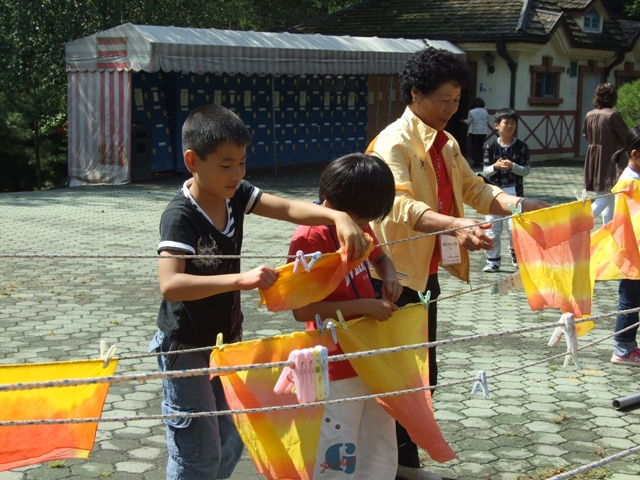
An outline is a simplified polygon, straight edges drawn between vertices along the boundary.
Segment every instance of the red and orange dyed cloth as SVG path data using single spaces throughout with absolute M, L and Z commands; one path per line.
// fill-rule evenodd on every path
M 579 201 L 513 216 L 513 240 L 523 284 L 531 309 L 535 311 L 548 308 L 556 308 L 573 313 L 577 319 L 591 312 L 590 251 L 590 232 L 594 223 L 591 208 L 591 200 L 585 202 Z
M 66 458 L 87 458 L 93 447 L 98 423 L 82 423 L 76 424 L 32 425 L 20 426 L 0 426 L 0 472 L 37 463 Z M 49 419 L 96 418 L 100 417 L 109 386 L 107 383 L 97 384 L 0 392 L 0 421 Z M 13 365 L 0 365 L 0 384 L 5 385 L 10 384 L 51 381 L 56 380 L 110 376 L 115 372 L 117 362 L 114 358 L 105 369 L 103 360 L 94 360 Z
M 593 233 L 591 237 L 591 274 L 592 290 L 596 280 L 640 279 L 640 182 L 636 180 L 623 180 L 617 183 L 611 191 L 616 192 L 622 192 L 617 194 L 613 220 Z
M 294 479 L 311 480 L 318 443 L 323 407 L 308 407 L 299 409 L 252 414 L 234 414 L 234 420 L 258 471 L 268 479 Z M 389 321 L 381 322 L 371 319 L 357 319 L 347 322 L 349 329 L 336 328 L 339 343 L 345 353 L 392 347 L 412 343 L 427 342 L 427 315 L 423 305 L 398 310 Z M 428 367 L 426 350 L 422 349 L 351 360 L 352 365 L 362 380 L 372 393 L 383 393 L 419 387 L 428 386 Z M 444 462 L 456 457 L 444 439 L 435 420 L 428 391 L 377 399 L 390 415 L 404 425 L 414 442 L 426 450 L 435 461 Z M 211 357 L 211 367 L 286 361 L 291 350 L 323 345 L 329 349 L 330 355 L 334 346 L 328 334 L 321 338 L 316 330 L 227 345 L 223 349 L 215 348 Z M 296 396 L 292 394 L 275 395 L 272 391 L 279 377 L 281 369 L 239 371 L 221 377 L 230 410 L 297 404 Z
M 369 246 L 363 257 L 348 262 L 346 252 L 343 247 L 335 253 L 323 254 L 321 258 L 315 262 L 309 273 L 301 265 L 298 268 L 297 273 L 293 273 L 294 267 L 293 262 L 277 268 L 279 275 L 277 282 L 270 288 L 266 290 L 258 289 L 261 298 L 260 305 L 266 304 L 269 311 L 295 310 L 324 299 L 331 294 L 351 271 L 368 257 L 372 251 L 374 246 L 371 237 L 365 234 L 369 242 Z M 314 252 L 303 252 L 309 254 Z

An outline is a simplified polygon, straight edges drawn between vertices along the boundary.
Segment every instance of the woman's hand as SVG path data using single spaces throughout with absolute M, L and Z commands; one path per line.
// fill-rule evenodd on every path
M 487 224 L 479 225 L 479 221 L 465 218 L 456 218 L 451 228 L 457 228 L 466 226 L 469 228 L 462 228 L 453 232 L 455 235 L 460 245 L 470 251 L 485 250 L 491 250 L 494 246 L 494 241 L 486 234 L 485 230 L 491 227 L 491 224 Z
M 366 252 L 369 246 L 369 241 L 362 230 L 360 228 L 351 218 L 348 214 L 342 212 L 338 212 L 342 214 L 338 216 L 335 221 L 336 231 L 340 245 L 346 249 L 348 261 L 356 260 L 362 258 Z

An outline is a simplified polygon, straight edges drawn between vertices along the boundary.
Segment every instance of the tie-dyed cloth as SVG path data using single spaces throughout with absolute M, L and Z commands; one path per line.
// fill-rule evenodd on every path
M 75 424 L 11 426 L 0 427 L 0 471 L 7 470 L 48 461 L 65 458 L 87 458 L 93 447 L 98 423 L 93 423 Z M 51 419 L 91 418 L 100 417 L 109 387 L 108 383 L 75 386 L 0 392 L 0 421 Z M 107 368 L 103 368 L 103 360 L 80 361 L 10 365 L 0 365 L 0 385 L 82 378 L 94 378 L 113 375 L 117 364 L 117 360 L 111 360 Z
M 532 311 L 548 308 L 557 308 L 574 314 L 577 319 L 589 314 L 591 309 L 590 256 L 590 231 L 593 226 L 593 217 L 591 209 L 591 202 L 588 198 L 584 205 L 579 201 L 513 216 L 513 241 L 525 291 Z
M 613 187 L 612 192 L 624 192 L 617 195 L 613 220 L 596 231 L 591 236 L 591 276 L 592 288 L 596 280 L 640 279 L 640 182 L 636 180 L 622 180 Z
M 298 266 L 297 273 L 293 273 L 294 266 L 293 262 L 277 268 L 279 275 L 278 279 L 274 285 L 266 290 L 258 289 L 261 298 L 260 305 L 266 304 L 269 311 L 295 310 L 324 299 L 332 293 L 350 272 L 371 254 L 374 246 L 371 237 L 365 234 L 369 241 L 368 249 L 362 257 L 351 261 L 347 261 L 347 255 L 343 248 L 334 253 L 324 254 L 315 263 L 309 272 L 306 272 L 302 265 Z M 309 254 L 314 252 L 303 252 Z
M 294 479 L 311 480 L 319 436 L 319 430 L 323 409 L 318 407 L 253 414 L 234 415 L 234 420 L 258 471 L 268 479 Z M 427 320 L 424 305 L 398 310 L 389 321 L 381 322 L 370 319 L 358 319 L 348 322 L 348 330 L 336 326 L 339 344 L 346 353 L 427 341 Z M 374 394 L 419 387 L 428 385 L 428 364 L 425 350 L 421 349 L 387 355 L 367 357 L 351 361 L 353 366 L 364 383 Z M 379 399 L 386 411 L 404 425 L 414 442 L 427 450 L 430 456 L 441 463 L 456 457 L 442 436 L 434 418 L 429 393 L 419 393 Z M 328 333 L 322 338 L 316 330 L 227 345 L 221 350 L 217 348 L 212 352 L 211 367 L 268 362 L 286 361 L 291 350 L 323 345 L 332 353 L 333 344 Z M 297 404 L 296 396 L 292 394 L 275 395 L 272 390 L 282 370 L 275 368 L 238 372 L 221 377 L 229 407 L 234 410 L 248 408 Z

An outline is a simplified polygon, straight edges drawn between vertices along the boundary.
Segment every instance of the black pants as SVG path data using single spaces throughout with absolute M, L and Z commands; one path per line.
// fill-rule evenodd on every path
M 417 445 L 411 441 L 409 434 L 402 425 L 396 422 L 396 434 L 398 449 L 398 461 L 399 465 L 414 468 L 419 468 L 420 464 Z M 431 303 L 428 308 L 428 342 L 436 341 L 437 321 L 437 303 Z M 417 291 L 404 286 L 401 296 L 395 303 L 400 307 L 404 306 L 411 303 L 419 303 L 420 299 Z M 429 378 L 430 385 L 433 386 L 437 384 L 437 376 L 436 347 L 431 347 L 428 352 Z M 430 297 L 433 301 L 440 295 L 440 288 L 437 273 L 429 276 L 425 290 L 432 292 Z M 374 287 L 378 293 L 381 289 L 382 282 L 374 279 Z M 412 343 L 411 339 L 407 339 L 407 343 Z
M 472 158 L 474 166 L 479 167 L 483 165 L 483 146 L 486 135 L 484 134 L 471 134 L 472 150 Z

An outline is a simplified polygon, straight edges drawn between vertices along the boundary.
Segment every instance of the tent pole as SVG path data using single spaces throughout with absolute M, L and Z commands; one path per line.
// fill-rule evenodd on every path
M 272 112 L 272 123 L 273 141 L 272 139 L 274 162 L 274 175 L 278 176 L 277 175 L 277 148 L 276 125 L 275 98 L 275 79 L 273 74 L 271 74 L 271 86 L 272 94 L 271 98 Z

